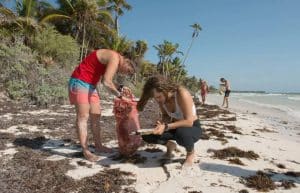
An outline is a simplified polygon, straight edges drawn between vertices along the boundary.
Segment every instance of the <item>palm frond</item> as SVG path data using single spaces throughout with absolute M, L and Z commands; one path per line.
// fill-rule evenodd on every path
M 49 15 L 48 15 L 43 18 L 42 19 L 40 22 L 42 24 L 49 21 L 53 20 L 64 19 L 71 19 L 71 17 L 66 15 L 58 14 L 51 14 Z

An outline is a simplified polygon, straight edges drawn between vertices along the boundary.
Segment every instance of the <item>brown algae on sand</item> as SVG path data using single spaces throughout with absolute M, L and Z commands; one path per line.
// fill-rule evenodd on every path
M 209 149 L 208 152 L 212 152 L 214 153 L 213 157 L 221 159 L 224 159 L 230 157 L 241 157 L 251 159 L 257 160 L 255 159 L 259 158 L 259 155 L 252 151 L 244 151 L 239 149 L 235 147 L 228 147 L 220 150 L 215 150 Z

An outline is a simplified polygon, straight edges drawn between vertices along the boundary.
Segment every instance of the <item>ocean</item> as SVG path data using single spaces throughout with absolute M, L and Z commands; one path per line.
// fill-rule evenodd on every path
M 276 93 L 231 93 L 231 97 L 236 99 L 241 102 L 245 102 L 251 104 L 261 106 L 266 108 L 275 109 L 285 112 L 290 115 L 296 118 L 300 118 L 300 94 L 296 94 Z

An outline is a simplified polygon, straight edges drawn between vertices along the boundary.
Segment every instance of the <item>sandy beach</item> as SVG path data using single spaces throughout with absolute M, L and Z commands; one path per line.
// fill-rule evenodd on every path
M 100 154 L 100 161 L 92 163 L 85 160 L 80 151 L 73 124 L 75 114 L 72 106 L 53 106 L 48 109 L 39 109 L 33 106 L 23 106 L 2 97 L 1 102 L 0 117 L 1 121 L 0 128 L 0 161 L 1 165 L 0 180 L 0 192 L 10 193 L 16 192 L 130 192 L 151 193 L 218 192 L 254 192 L 261 191 L 294 193 L 300 191 L 300 155 L 298 147 L 300 143 L 300 135 L 299 122 L 295 119 L 289 119 L 278 112 L 273 113 L 254 106 L 245 104 L 232 100 L 230 109 L 223 109 L 216 106 L 221 103 L 222 97 L 218 95 L 209 95 L 208 100 L 209 105 L 201 106 L 197 104 L 197 113 L 204 131 L 202 139 L 197 142 L 195 147 L 196 155 L 195 164 L 191 167 L 181 167 L 185 157 L 184 149 L 179 146 L 173 159 L 166 159 L 162 156 L 166 150 L 164 146 L 157 145 L 143 144 L 132 158 L 123 158 L 118 155 L 117 144 L 114 128 L 114 119 L 110 102 L 102 102 L 103 114 L 102 122 L 104 143 L 114 149 L 114 154 Z M 148 128 L 158 116 L 155 103 L 150 103 L 140 117 L 142 127 Z

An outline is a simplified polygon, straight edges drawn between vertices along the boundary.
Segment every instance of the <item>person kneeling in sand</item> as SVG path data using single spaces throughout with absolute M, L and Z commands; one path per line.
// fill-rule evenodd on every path
M 185 148 L 187 152 L 186 158 L 184 165 L 189 166 L 193 164 L 194 158 L 194 143 L 198 141 L 202 133 L 202 130 L 200 126 L 200 122 L 196 114 L 196 109 L 191 95 L 187 89 L 181 86 L 175 84 L 161 76 L 155 76 L 148 79 L 144 86 L 142 96 L 138 103 L 137 107 L 139 111 L 142 111 L 147 102 L 150 98 L 154 98 L 159 105 L 162 115 L 162 120 L 157 121 L 157 123 L 152 135 L 143 135 L 143 140 L 149 143 L 161 144 L 167 146 L 167 151 L 166 155 L 170 157 L 176 148 L 176 144 L 170 140 L 175 140 L 177 143 Z M 171 119 L 171 123 L 166 121 Z

